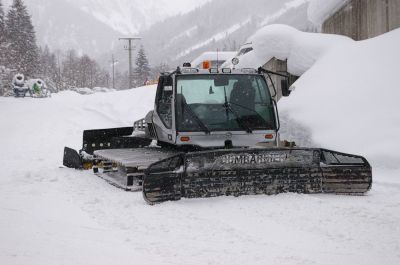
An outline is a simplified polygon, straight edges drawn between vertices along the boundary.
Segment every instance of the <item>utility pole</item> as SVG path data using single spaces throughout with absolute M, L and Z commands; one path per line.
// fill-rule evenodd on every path
M 111 59 L 112 67 L 112 88 L 115 89 L 115 64 L 119 62 L 116 59 L 115 61 L 114 54 L 112 54 L 112 61 Z
M 129 88 L 130 90 L 133 86 L 133 82 L 132 67 L 132 51 L 133 51 L 135 47 L 132 46 L 132 42 L 136 40 L 141 40 L 141 38 L 139 37 L 130 37 L 126 38 L 119 38 L 119 40 L 123 40 L 128 41 L 128 46 L 125 46 L 125 50 L 128 50 L 129 54 Z

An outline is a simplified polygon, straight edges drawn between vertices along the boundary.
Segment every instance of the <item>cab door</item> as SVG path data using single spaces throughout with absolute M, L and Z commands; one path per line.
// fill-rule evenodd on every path
M 158 84 L 155 102 L 155 110 L 153 120 L 157 135 L 159 141 L 173 144 L 174 142 L 176 131 L 175 133 L 174 116 L 174 104 L 173 76 L 161 76 Z

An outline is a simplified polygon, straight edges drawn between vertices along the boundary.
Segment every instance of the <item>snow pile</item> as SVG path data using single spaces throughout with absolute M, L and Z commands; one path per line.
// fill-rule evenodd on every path
M 283 25 L 270 25 L 263 28 L 248 39 L 254 50 L 240 57 L 238 68 L 250 67 L 257 68 L 267 62 L 274 57 L 283 60 L 287 59 L 289 72 L 296 75 L 304 75 L 295 83 L 296 91 L 287 99 L 282 100 L 282 110 L 286 111 L 290 118 L 301 124 L 313 133 L 312 137 L 316 144 L 341 151 L 365 155 L 374 161 L 374 165 L 395 166 L 399 159 L 400 142 L 396 138 L 400 131 L 400 114 L 397 101 L 400 96 L 400 90 L 396 87 L 400 56 L 398 49 L 400 42 L 400 29 L 367 41 L 356 42 L 346 37 L 331 34 L 309 33 L 301 32 L 291 27 Z
M 299 31 L 289 26 L 276 24 L 263 27 L 247 40 L 246 43 L 252 43 L 253 51 L 239 57 L 240 62 L 237 67 L 240 68 L 247 68 L 245 67 L 257 68 L 263 65 L 274 57 L 283 60 L 288 60 L 288 71 L 295 75 L 301 75 L 306 71 L 319 59 L 330 50 L 336 47 L 346 45 L 353 42 L 350 38 L 331 34 L 307 33 Z
M 285 111 L 298 122 L 311 129 L 313 135 L 313 139 L 318 145 L 347 152 L 365 155 L 376 166 L 400 168 L 400 143 L 399 139 L 400 131 L 400 90 L 398 86 L 398 70 L 400 66 L 400 54 L 398 50 L 400 43 L 400 29 L 369 40 L 357 42 L 348 42 L 331 50 L 318 60 L 313 67 L 302 76 L 294 85 L 296 89 L 288 98 L 281 100 L 279 104 L 281 111 Z
M 156 85 L 136 89 L 105 93 L 100 93 L 84 96 L 72 91 L 64 91 L 54 94 L 49 98 L 40 99 L 24 98 L 17 99 L 13 98 L 0 98 L 1 111 L 2 115 L 0 136 L 2 149 L 0 160 L 0 164 L 9 164 L 5 161 L 10 159 L 10 163 L 18 163 L 18 161 L 27 161 L 27 168 L 32 163 L 56 166 L 62 162 L 62 151 L 65 144 L 77 149 L 82 148 L 82 130 L 93 128 L 102 128 L 124 126 L 132 126 L 134 121 L 144 117 L 153 108 Z M 11 151 L 16 154 L 12 158 L 6 154 Z
M 76 92 L 83 95 L 88 95 L 101 92 L 105 93 L 106 92 L 113 92 L 117 91 L 115 89 L 99 87 L 89 88 L 86 87 L 82 88 L 78 88 L 77 87 L 69 89 Z
M 316 25 L 321 25 L 326 19 L 337 11 L 346 4 L 350 0 L 308 0 L 310 1 L 308 9 L 308 19 Z

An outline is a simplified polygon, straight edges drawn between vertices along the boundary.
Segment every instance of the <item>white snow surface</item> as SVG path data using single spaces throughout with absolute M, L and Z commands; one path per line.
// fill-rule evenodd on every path
M 72 88 L 69 90 L 74 91 L 80 94 L 85 95 L 96 93 L 99 93 L 104 92 L 102 93 L 109 92 L 115 92 L 116 90 L 111 88 L 99 87 L 90 88 L 86 87 L 81 88 L 77 87 L 76 88 Z
M 309 69 L 318 59 L 322 57 L 330 50 L 336 47 L 345 45 L 354 41 L 347 37 L 330 34 L 310 33 L 302 32 L 290 26 L 278 24 L 264 26 L 246 41 L 246 43 L 252 43 L 253 51 L 238 57 L 240 61 L 236 68 L 257 68 L 262 66 L 274 57 L 278 59 L 288 61 L 288 71 L 293 74 L 297 75 L 301 75 Z
M 398 137 L 400 133 L 400 109 L 399 105 L 400 93 L 397 76 L 400 65 L 400 54 L 398 50 L 400 43 L 400 28 L 381 36 L 368 40 L 357 42 L 348 42 L 331 49 L 322 57 L 293 85 L 295 89 L 291 96 L 280 101 L 280 110 L 289 113 L 291 117 L 301 124 L 311 129 L 314 142 L 319 145 L 341 150 L 346 152 L 363 154 L 373 162 L 373 166 L 398 167 L 400 163 L 400 141 Z
M 374 182 L 372 190 L 365 196 L 349 196 L 282 194 L 275 196 L 222 197 L 210 199 L 187 199 L 150 206 L 145 203 L 140 193 L 125 192 L 108 184 L 88 171 L 78 171 L 61 167 L 63 147 L 68 146 L 78 149 L 82 143 L 82 130 L 131 125 L 134 121 L 143 117 L 154 106 L 155 86 L 115 92 L 103 93 L 82 96 L 74 92 L 63 92 L 44 99 L 30 99 L 0 98 L 0 164 L 2 168 L 0 175 L 0 264 L 48 265 L 53 264 L 232 264 L 325 264 L 385 264 L 394 265 L 400 263 L 400 167 L 398 162 L 388 166 L 383 158 L 388 154 L 391 159 L 399 132 L 398 108 L 394 103 L 399 97 L 396 76 L 399 53 L 395 50 L 400 32 L 396 31 L 376 39 L 358 43 L 351 42 L 319 59 L 314 65 L 296 84 L 296 91 L 280 104 L 285 113 L 309 127 L 316 142 L 343 151 L 353 151 L 374 159 Z

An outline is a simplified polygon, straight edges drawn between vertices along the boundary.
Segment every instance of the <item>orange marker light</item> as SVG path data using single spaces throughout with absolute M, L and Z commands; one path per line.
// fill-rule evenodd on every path
M 190 137 L 184 136 L 183 136 L 180 138 L 181 142 L 189 142 L 190 141 Z
M 272 134 L 266 134 L 265 137 L 265 139 L 273 139 L 274 137 L 274 135 Z
M 203 69 L 209 69 L 210 67 L 210 62 L 208 61 L 203 61 L 202 66 Z

